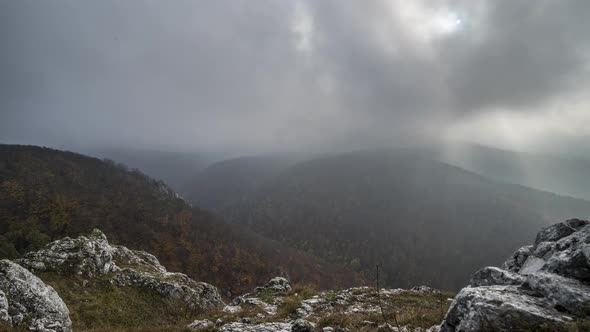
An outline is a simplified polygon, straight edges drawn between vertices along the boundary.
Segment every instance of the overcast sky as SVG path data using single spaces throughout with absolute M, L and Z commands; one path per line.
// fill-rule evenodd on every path
M 453 1 L 449 0 L 345 0 L 274 1 L 252 0 L 99 0 L 0 0 L 0 142 L 73 147 L 142 147 L 177 150 L 227 150 L 249 153 L 288 148 L 380 146 L 423 137 L 452 138 L 518 148 L 538 148 L 546 142 L 564 141 L 582 145 L 590 135 L 590 1 L 540 0 Z

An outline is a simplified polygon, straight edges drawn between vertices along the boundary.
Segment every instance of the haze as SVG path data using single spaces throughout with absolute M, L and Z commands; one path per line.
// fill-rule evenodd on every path
M 152 148 L 180 151 L 223 151 L 242 154 L 291 149 L 350 149 L 435 139 L 455 139 L 520 150 L 572 153 L 590 158 L 585 142 L 590 135 L 589 57 L 590 1 L 395 1 L 302 1 L 150 1 L 146 0 L 112 1 L 21 0 L 0 2 L 0 73 L 0 142 L 32 144 L 83 149 L 107 147 Z

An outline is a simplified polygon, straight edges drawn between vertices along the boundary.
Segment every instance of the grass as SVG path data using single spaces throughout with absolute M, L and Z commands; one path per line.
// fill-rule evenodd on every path
M 73 325 L 75 331 L 184 331 L 184 327 L 191 322 L 192 314 L 186 310 L 184 305 L 167 300 L 154 291 L 129 287 L 120 287 L 110 284 L 107 277 L 92 280 L 86 287 L 81 286 L 83 279 L 75 275 L 66 276 L 49 273 L 43 273 L 38 276 L 54 288 L 67 305 Z
M 297 309 L 301 307 L 302 301 L 313 296 L 317 294 L 318 292 L 316 288 L 312 286 L 303 284 L 296 284 L 286 295 L 283 300 L 279 305 L 277 309 L 277 314 L 271 318 L 274 320 L 278 320 L 291 317 L 295 317 Z
M 1 320 L 0 321 L 0 332 L 15 332 L 15 331 L 19 332 L 23 332 L 28 331 L 28 326 L 22 325 L 18 327 L 13 327 L 5 321 Z
M 442 293 L 438 294 L 430 293 L 421 293 L 409 291 L 403 291 L 401 293 L 383 300 L 383 304 L 385 316 L 390 324 L 396 324 L 395 322 L 401 326 L 408 325 L 415 327 L 419 327 L 426 328 L 440 323 L 443 319 L 448 309 L 449 305 L 446 299 L 454 296 L 449 293 Z
M 398 294 L 383 296 L 381 298 L 384 315 L 380 311 L 376 312 L 360 313 L 348 313 L 344 312 L 344 307 L 337 306 L 332 309 L 334 311 L 321 314 L 316 322 L 320 328 L 327 327 L 339 327 L 346 328 L 357 331 L 379 331 L 379 327 L 363 325 L 363 321 L 368 321 L 376 323 L 380 325 L 384 323 L 383 315 L 388 324 L 393 325 L 427 328 L 440 323 L 443 319 L 449 305 L 445 299 L 454 295 L 447 293 L 436 294 L 432 293 L 421 293 L 409 291 L 404 291 Z M 354 290 L 353 295 L 357 296 L 357 301 L 361 301 L 375 306 L 379 306 L 379 302 L 377 297 L 373 290 L 368 289 L 366 290 Z
M 278 320 L 286 318 L 295 317 L 297 309 L 301 307 L 302 298 L 298 296 L 289 296 L 284 299 L 282 303 L 278 306 L 276 315 L 272 317 L 272 320 Z

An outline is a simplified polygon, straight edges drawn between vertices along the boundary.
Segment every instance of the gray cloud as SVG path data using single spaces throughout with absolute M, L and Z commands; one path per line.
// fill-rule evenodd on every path
M 188 150 L 215 149 L 249 152 L 288 148 L 382 145 L 403 137 L 440 136 L 456 124 L 493 111 L 533 114 L 539 122 L 556 101 L 587 88 L 590 27 L 585 16 L 590 10 L 588 1 L 468 1 L 464 0 L 412 1 L 233 1 L 145 0 L 115 1 L 24 0 L 0 2 L 0 38 L 3 50 L 0 55 L 0 141 L 67 146 L 145 146 Z

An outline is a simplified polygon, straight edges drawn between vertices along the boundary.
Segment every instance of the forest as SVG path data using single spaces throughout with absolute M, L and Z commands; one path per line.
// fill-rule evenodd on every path
M 99 228 L 115 243 L 124 244 L 130 248 L 154 253 L 170 271 L 183 272 L 196 279 L 212 283 L 226 292 L 225 296 L 246 291 L 276 275 L 286 275 L 294 280 L 322 286 L 351 285 L 363 279 L 353 270 L 326 263 L 310 255 L 286 247 L 278 242 L 266 239 L 241 226 L 228 224 L 212 214 L 198 207 L 189 205 L 164 183 L 150 178 L 139 171 L 114 162 L 51 149 L 31 146 L 0 145 L 0 258 L 14 258 L 56 239 L 88 233 L 94 228 Z

